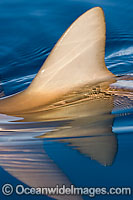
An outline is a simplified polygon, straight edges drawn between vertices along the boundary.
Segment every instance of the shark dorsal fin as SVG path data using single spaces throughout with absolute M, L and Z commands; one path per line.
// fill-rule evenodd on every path
M 108 70 L 105 65 L 104 59 L 105 51 L 105 23 L 103 9 L 96 7 L 86 12 L 77 19 L 66 31 L 59 40 L 44 63 L 37 75 L 31 84 L 29 88 L 34 90 L 40 91 L 44 91 L 46 92 L 51 91 L 51 93 L 55 91 L 66 91 L 71 89 L 82 85 L 87 83 L 99 81 L 107 78 L 112 75 Z
M 7 98 L 0 101 L 0 109 L 2 113 L 8 113 L 23 112 L 35 109 L 40 106 L 45 106 L 59 100 L 64 95 L 68 93 L 83 86 L 87 84 L 96 84 L 103 81 L 107 80 L 114 76 L 107 68 L 104 61 L 105 49 L 105 22 L 103 10 L 98 7 L 96 7 L 82 14 L 66 31 L 59 40 L 53 49 L 41 68 L 36 76 L 30 85 L 25 91 Z

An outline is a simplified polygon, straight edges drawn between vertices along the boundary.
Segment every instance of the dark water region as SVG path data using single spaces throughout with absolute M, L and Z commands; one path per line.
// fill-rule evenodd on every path
M 79 99 L 72 96 L 67 98 L 67 101 L 71 99 L 70 103 L 57 106 L 49 112 L 43 111 L 24 116 L 13 117 L 0 114 L 0 186 L 6 183 L 11 183 L 14 187 L 18 184 L 31 187 L 42 187 L 66 184 L 67 185 L 73 184 L 77 187 L 133 187 L 133 176 L 132 172 L 133 164 L 132 154 L 133 150 L 133 88 L 133 83 L 132 79 L 133 73 L 133 7 L 132 0 L 119 0 L 116 2 L 112 0 L 72 0 L 37 0 L 18 0 L 0 0 L 0 81 L 1 87 L 6 96 L 10 95 L 23 90 L 28 87 L 56 42 L 73 21 L 85 11 L 95 6 L 100 6 L 104 9 L 107 32 L 105 61 L 108 68 L 111 72 L 118 76 L 125 75 L 110 86 L 112 87 L 104 91 L 94 88 L 89 90 L 86 97 L 86 92 L 82 92 Z M 53 199 L 42 195 L 21 195 L 19 196 L 14 193 L 9 197 L 4 196 L 0 190 L 0 199 Z M 119 195 L 104 195 L 106 196 L 96 195 L 95 200 L 109 199 L 118 200 L 126 199 L 128 200 L 133 199 L 133 196 Z M 84 200 L 91 199 L 87 196 L 82 196 Z M 78 199 L 78 197 L 68 197 L 67 199 Z M 62 196 L 54 199 L 66 199 Z

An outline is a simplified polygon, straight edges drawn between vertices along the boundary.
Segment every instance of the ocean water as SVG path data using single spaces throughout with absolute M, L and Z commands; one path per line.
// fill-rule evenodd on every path
M 59 38 L 77 17 L 92 7 L 99 6 L 103 8 L 105 14 L 106 26 L 106 51 L 105 60 L 107 68 L 118 77 L 116 83 L 111 84 L 111 89 L 104 92 L 96 88 L 88 88 L 84 91 L 79 91 L 78 95 L 78 100 L 73 96 L 66 97 L 68 102 L 71 98 L 71 104 L 61 106 L 50 113 L 42 112 L 26 116 L 25 118 L 12 116 L 0 115 L 0 187 L 6 183 L 12 184 L 14 188 L 19 184 L 29 187 L 45 187 L 65 184 L 68 185 L 72 184 L 76 187 L 129 187 L 133 188 L 133 161 L 132 157 L 133 149 L 133 13 L 133 7 L 132 0 L 119 0 L 116 2 L 112 0 L 105 1 L 105 0 L 38 0 L 0 0 L 0 86 L 6 96 L 14 94 L 27 88 L 33 79 Z M 4 196 L 0 188 L 0 199 L 71 199 L 78 199 L 78 197 L 50 197 L 43 195 L 18 195 L 14 193 L 10 196 Z M 96 195 L 94 199 L 98 200 L 107 199 L 112 200 L 133 199 L 132 195 Z M 86 200 L 91 198 L 86 195 L 81 198 Z M 85 100 L 84 96 L 87 91 L 89 94 Z

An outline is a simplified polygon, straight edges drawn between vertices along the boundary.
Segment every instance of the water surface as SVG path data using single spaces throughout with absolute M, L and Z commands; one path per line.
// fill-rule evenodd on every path
M 63 0 L 37 0 L 22 0 L 18 1 L 14 0 L 0 0 L 0 75 L 1 87 L 5 94 L 7 96 L 26 89 L 33 79 L 55 44 L 62 34 L 77 17 L 87 10 L 95 6 L 100 6 L 104 9 L 107 29 L 106 52 L 105 61 L 108 69 L 120 78 L 108 88 L 104 89 L 100 86 L 96 86 L 88 88 L 84 91 L 78 93 L 78 95 L 72 94 L 62 101 L 57 104 L 49 112 L 43 111 L 30 115 L 14 117 L 12 116 L 0 115 L 0 168 L 1 178 L 0 185 L 7 183 L 11 183 L 14 187 L 18 184 L 23 184 L 32 187 L 46 186 L 65 183 L 66 185 L 73 184 L 76 186 L 89 187 L 133 187 L 133 176 L 132 172 L 133 164 L 132 156 L 133 148 L 133 95 L 132 90 L 133 80 L 133 31 L 132 27 L 133 15 L 132 16 L 133 5 L 131 0 L 114 2 L 113 0 L 92 0 Z M 107 199 L 132 199 L 132 196 L 123 196 L 99 196 L 95 197 L 96 200 Z M 50 199 L 50 197 L 29 195 L 28 199 Z M 9 199 L 18 198 L 17 195 L 13 194 Z M 27 199 L 26 194 L 18 197 L 20 198 Z M 88 195 L 83 197 L 83 199 L 89 199 Z M 2 199 L 7 198 L 0 193 Z

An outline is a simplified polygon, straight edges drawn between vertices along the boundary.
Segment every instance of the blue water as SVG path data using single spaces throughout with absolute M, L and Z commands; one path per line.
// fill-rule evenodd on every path
M 42 188 L 47 173 L 51 173 L 50 177 L 46 179 L 46 183 L 53 175 L 57 173 L 57 177 L 55 177 L 55 183 L 57 178 L 63 174 L 70 182 L 76 186 L 89 187 L 133 187 L 133 161 L 132 157 L 133 149 L 133 102 L 132 92 L 131 89 L 126 94 L 122 91 L 122 97 L 115 97 L 114 102 L 116 102 L 114 107 L 110 107 L 110 114 L 98 114 L 95 120 L 91 121 L 91 116 L 86 116 L 82 119 L 77 112 L 75 121 L 60 119 L 62 120 L 47 122 L 41 118 L 35 122 L 8 122 L 10 119 L 0 117 L 0 183 L 1 187 L 5 183 L 10 183 L 15 187 L 18 183 L 32 187 L 38 187 L 35 183 L 38 175 Z M 78 16 L 92 7 L 99 6 L 103 8 L 105 14 L 106 26 L 106 50 L 105 61 L 108 68 L 111 72 L 118 76 L 127 75 L 131 78 L 133 74 L 133 5 L 132 0 L 119 0 L 116 2 L 112 0 L 53 0 L 0 0 L 0 83 L 6 97 L 7 96 L 23 90 L 27 88 L 35 76 L 57 41 L 64 32 Z M 93 154 L 96 148 L 102 149 L 102 142 L 110 137 L 111 133 L 112 148 L 115 148 L 112 160 L 105 163 L 99 162 Z M 0 199 L 50 199 L 50 197 L 42 196 L 27 195 L 18 196 L 14 194 L 10 197 L 6 197 L 0 192 Z M 133 197 L 124 195 L 114 196 L 96 196 L 95 200 L 110 199 L 120 200 L 125 199 L 133 199 Z M 95 133 L 95 127 L 99 136 L 100 127 L 106 127 L 108 134 L 101 141 Z M 51 129 L 56 134 L 45 138 L 44 133 L 51 134 Z M 48 163 L 48 167 L 52 170 L 45 172 L 45 162 Z M 53 170 L 56 165 L 59 172 Z M 66 132 L 62 131 L 62 127 L 66 128 Z M 51 161 L 55 164 L 51 169 Z M 84 195 L 83 199 L 91 199 Z M 43 163 L 42 168 L 37 163 Z M 43 154 L 49 158 L 42 158 Z M 111 124 L 112 131 L 108 130 Z M 81 105 L 80 110 L 84 113 Z M 106 132 L 102 131 L 100 136 Z M 29 174 L 32 169 L 34 173 Z M 89 134 L 86 130 L 90 130 Z M 33 176 L 34 181 L 30 177 Z M 16 172 L 19 168 L 19 173 Z M 104 122 L 102 121 L 103 116 Z

